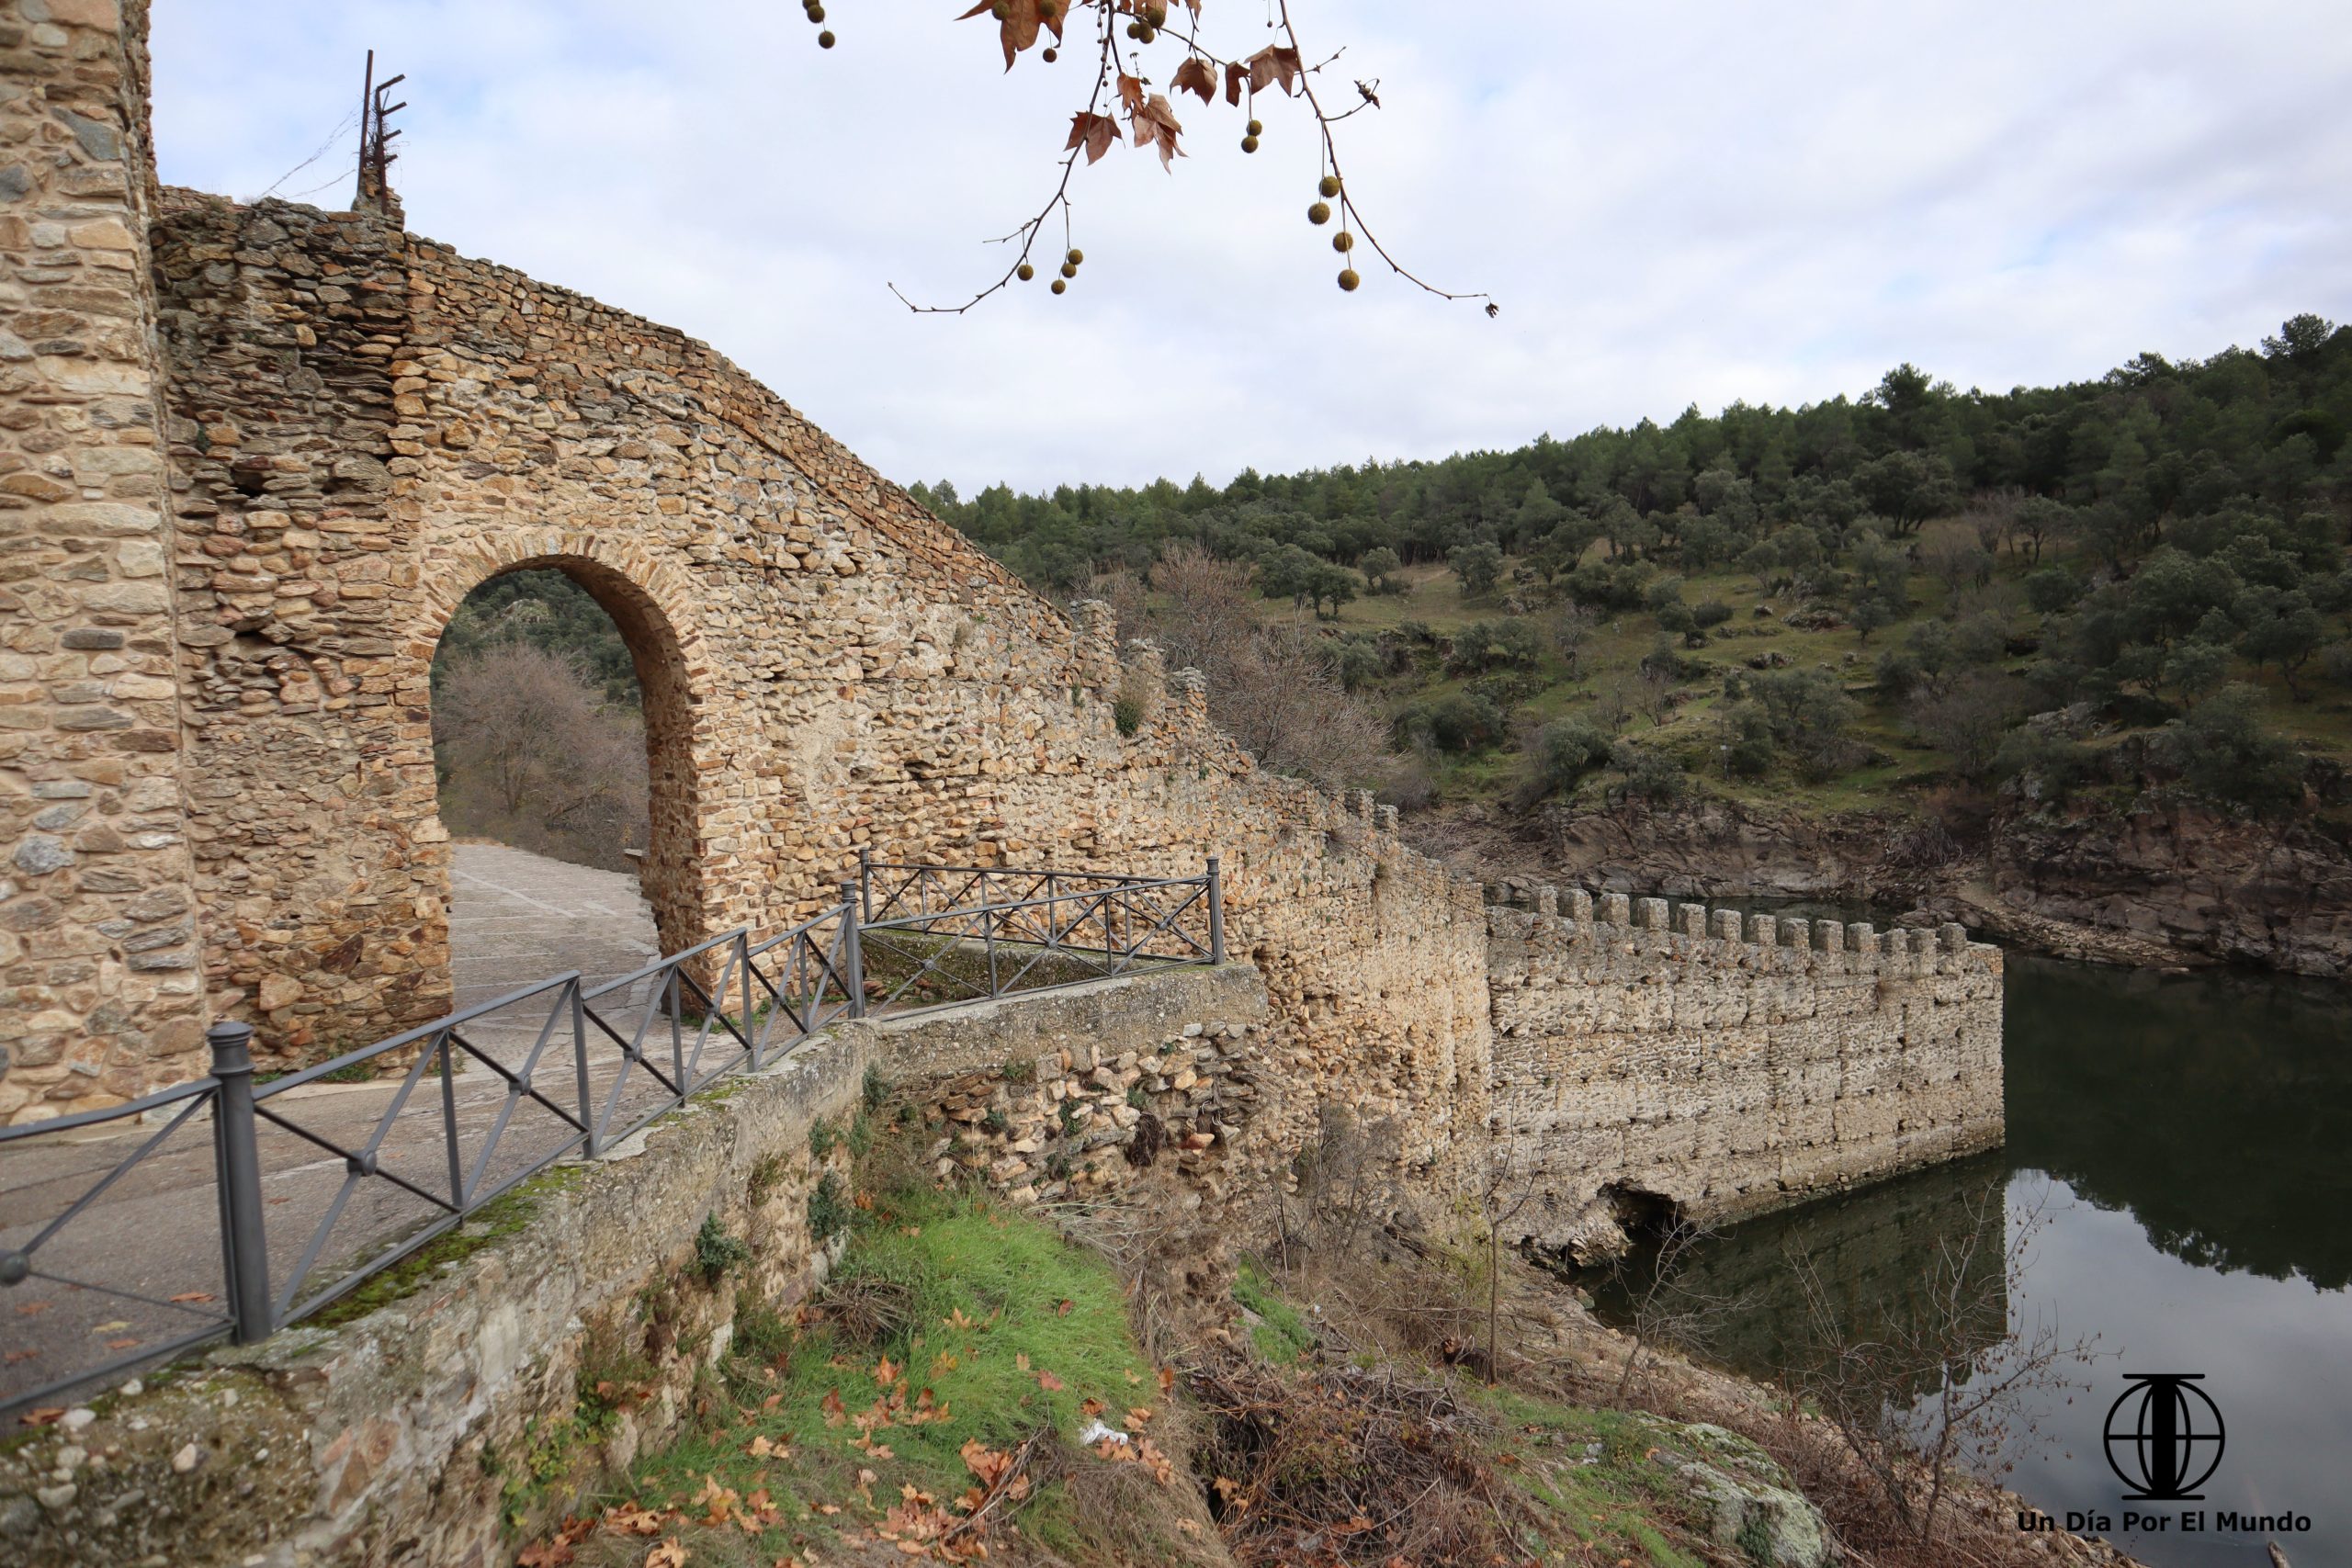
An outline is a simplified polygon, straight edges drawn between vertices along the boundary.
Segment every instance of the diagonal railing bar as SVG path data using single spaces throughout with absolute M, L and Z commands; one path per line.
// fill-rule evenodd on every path
M 0 1252 L 0 1290 L 30 1278 L 196 1320 L 196 1330 L 0 1398 L 0 1416 L 36 1399 L 198 1345 L 229 1329 L 249 1343 L 344 1296 L 561 1158 L 596 1156 L 731 1071 L 763 1068 L 776 1044 L 794 1045 L 839 1020 L 866 1017 L 871 997 L 897 1014 L 1127 973 L 1143 965 L 1224 960 L 1219 872 L 1213 857 L 1206 876 L 1158 878 L 1044 868 L 876 863 L 865 852 L 839 903 L 763 940 L 741 927 L 591 987 L 576 970 L 479 1003 L 266 1084 L 254 1084 L 248 1025 L 215 1023 L 211 1076 L 118 1106 L 0 1131 L 0 1149 L 21 1140 L 168 1111 L 164 1123 L 96 1179 L 19 1249 Z M 34 1269 L 32 1254 L 86 1216 L 208 1107 L 213 1114 L 211 1188 L 218 1201 L 227 1290 L 218 1313 L 65 1271 Z M 269 1279 L 258 1127 L 263 1122 L 341 1161 L 344 1174 L 280 1285 Z M 315 1126 L 281 1098 L 298 1088 L 413 1051 L 356 1146 Z M 424 1204 L 429 1218 L 305 1295 L 357 1196 L 375 1180 Z M 386 1167 L 415 1141 L 401 1126 L 436 1122 L 446 1187 Z M 458 1078 L 463 1064 L 483 1066 L 501 1092 L 480 1097 L 482 1120 L 460 1120 Z M 552 1116 L 558 1136 L 513 1155 L 526 1101 Z M 571 1085 L 562 1103 L 539 1086 L 569 1035 Z M 438 1105 L 427 1112 L 415 1098 L 428 1073 L 438 1080 Z M 523 1048 L 493 1045 L 492 1016 Z M 868 953 L 889 970 L 869 983 Z M 898 1006 L 915 991 L 946 999 Z M 1194 931 L 1205 905 L 1206 940 Z M 667 1051 L 654 1044 L 666 1019 Z
M 188 1104 L 136 1150 L 123 1158 L 101 1179 L 40 1231 L 23 1247 L 16 1250 L 28 1258 L 72 1220 L 90 1207 L 96 1200 L 148 1156 L 209 1100 L 208 1094 L 190 1095 Z M 39 1127 L 53 1127 L 53 1123 L 35 1123 Z

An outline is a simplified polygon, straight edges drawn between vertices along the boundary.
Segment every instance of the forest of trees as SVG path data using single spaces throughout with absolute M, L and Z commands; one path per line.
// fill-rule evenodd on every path
M 2095 381 L 2057 388 L 1963 392 L 1905 364 L 1865 394 L 1791 409 L 1747 406 L 1437 459 L 1129 488 L 1077 486 L 1030 496 L 995 486 L 967 501 L 949 484 L 913 487 L 915 495 L 1043 590 L 1128 598 L 1135 629 L 1166 629 L 1140 585 L 1178 548 L 1241 566 L 1261 597 L 1327 622 L 1360 598 L 1400 591 L 1413 570 L 1443 561 L 1464 603 L 1493 604 L 1494 617 L 1438 635 L 1417 624 L 1321 637 L 1320 677 L 1384 705 L 1396 753 L 1463 754 L 1499 746 L 1524 751 L 1536 793 L 1566 788 L 1609 762 L 1633 793 L 1672 793 L 1702 756 L 1728 775 L 1780 769 L 1817 784 L 1864 764 L 1870 750 L 1849 739 L 1857 702 L 1883 705 L 1968 782 L 2021 779 L 2041 797 L 2147 775 L 2239 809 L 2278 810 L 2303 799 L 2303 759 L 2279 736 L 2271 690 L 2291 705 L 2352 682 L 2344 549 L 2352 497 L 2352 331 L 2304 314 L 2259 344 L 2194 362 L 2143 355 Z M 1771 597 L 1788 625 L 1842 627 L 1872 657 L 1860 682 L 1820 669 L 1733 671 L 1706 694 L 1712 728 L 1670 757 L 1622 739 L 1629 711 L 1686 705 L 1715 670 L 1692 657 L 1732 615 L 1724 583 Z M 1647 616 L 1657 636 L 1623 689 L 1592 694 L 1595 713 L 1532 728 L 1513 702 L 1580 677 L 1579 649 L 1594 625 Z M 2124 764 L 2086 739 L 2116 727 L 2154 732 Z

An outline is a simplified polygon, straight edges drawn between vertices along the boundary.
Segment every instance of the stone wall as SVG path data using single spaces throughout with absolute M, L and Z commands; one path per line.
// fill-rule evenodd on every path
M 200 1072 L 200 1009 L 179 765 L 173 634 L 147 240 L 153 197 L 147 121 L 144 0 L 13 0 L 0 16 L 0 1121 L 109 1102 Z
M 165 193 L 154 236 L 160 328 L 167 361 L 186 775 L 210 1011 L 255 1022 L 265 1060 L 312 1059 L 431 1018 L 447 1006 L 446 835 L 436 815 L 430 742 L 430 661 L 441 629 L 469 591 L 504 570 L 552 566 L 574 576 L 610 610 L 634 653 L 644 694 L 654 794 L 646 886 L 667 951 L 742 923 L 770 931 L 831 903 L 861 847 L 885 858 L 1195 874 L 1211 852 L 1225 858 L 1231 945 L 1266 973 L 1301 1103 L 1335 1090 L 1417 1115 L 1416 1156 L 1434 1160 L 1485 1122 L 1484 939 L 1476 889 L 1405 849 L 1370 807 L 1266 775 L 1208 724 L 1199 680 L 1138 646 L 1121 655 L 1108 613 L 1088 605 L 1074 624 L 705 344 L 358 215 Z M 1122 688 L 1145 694 L 1150 722 L 1121 736 L 1112 701 Z
M 684 1427 L 695 1377 L 723 1358 L 747 1303 L 787 1311 L 821 1282 L 841 1244 L 812 1233 L 811 1192 L 846 1164 L 844 1138 L 811 1139 L 819 1120 L 839 1130 L 868 1106 L 870 1068 L 934 1120 L 964 1096 L 956 1079 L 972 1063 L 1086 1049 L 1126 1058 L 1264 1014 L 1264 994 L 1250 970 L 1173 971 L 911 1020 L 836 1026 L 765 1073 L 730 1081 L 595 1161 L 563 1166 L 521 1189 L 528 1216 L 466 1258 L 426 1273 L 409 1294 L 336 1327 L 297 1327 L 253 1348 L 218 1350 L 200 1368 L 107 1394 L 0 1453 L 0 1558 L 24 1568 L 73 1568 L 167 1561 L 176 1568 L 265 1562 L 274 1568 L 401 1562 L 422 1568 L 496 1563 L 639 1453 Z M 750 1259 L 711 1280 L 697 1269 L 695 1237 L 707 1217 L 751 1248 Z M 1229 1154 L 1221 1146 L 1195 1151 L 1193 1169 L 1166 1174 L 1196 1192 Z M 628 1382 L 617 1409 L 596 1382 Z
M 1776 919 L 1656 898 L 1560 893 L 1544 888 L 1534 913 L 1498 906 L 1489 910 L 1496 1125 L 1539 1189 L 1530 1235 L 1542 1245 L 1584 1250 L 1612 1246 L 1622 1223 L 1661 1201 L 1701 1221 L 1733 1218 L 1998 1144 L 2003 1122 L 2001 953 L 1969 942 L 1962 927 L 1875 931 L 1870 925 Z

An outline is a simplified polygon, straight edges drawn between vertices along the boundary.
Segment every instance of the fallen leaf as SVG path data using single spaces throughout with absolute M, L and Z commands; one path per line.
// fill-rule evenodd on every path
M 1072 1311 L 1074 1307 L 1074 1301 L 1068 1299 L 1063 1299 L 1057 1307 L 1057 1315 L 1061 1316 L 1068 1316 Z
M 1172 1391 L 1175 1375 L 1172 1368 L 1163 1367 L 1158 1370 L 1159 1385 L 1163 1394 Z
M 40 1427 L 53 1424 L 61 1419 L 66 1413 L 65 1407 L 37 1407 L 20 1417 L 21 1423 L 28 1426 Z
M 1036 1380 L 1041 1389 L 1046 1392 L 1061 1392 L 1065 1387 L 1064 1382 L 1049 1371 L 1042 1371 L 1036 1374 Z
M 217 1301 L 217 1296 L 211 1292 L 190 1292 L 172 1295 L 167 1299 L 173 1303 L 187 1303 Z
M 659 1533 L 663 1517 L 659 1512 L 630 1505 L 622 1505 L 607 1508 L 603 1519 L 606 1526 L 623 1533 L 649 1536 Z
M 52 1303 L 45 1300 L 26 1303 L 17 1306 L 16 1310 L 19 1315 L 29 1316 L 35 1315 L 49 1309 Z
M 96 1325 L 91 1331 L 94 1334 L 105 1334 L 117 1333 L 130 1326 L 127 1320 L 116 1320 Z
M 107 1341 L 106 1347 L 108 1350 L 124 1350 L 137 1347 L 141 1341 L 136 1337 L 124 1337 Z
M 1153 1413 L 1150 1409 L 1143 1407 L 1131 1407 L 1126 1414 L 1128 1421 L 1133 1425 L 1139 1427 L 1148 1425 L 1153 1417 Z
M 1030 1371 L 1031 1368 L 1030 1357 L 1024 1352 L 1017 1352 L 1016 1357 L 1016 1369 L 1024 1373 Z
M 654 1547 L 644 1561 L 644 1568 L 681 1568 L 689 1559 L 689 1552 L 682 1543 L 673 1538 L 665 1540 Z
M 29 1349 L 7 1351 L 0 1357 L 0 1364 L 14 1364 L 35 1358 L 39 1352 Z

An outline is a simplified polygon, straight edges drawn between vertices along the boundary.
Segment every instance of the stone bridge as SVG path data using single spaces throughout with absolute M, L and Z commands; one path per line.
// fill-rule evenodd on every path
M 1 55 L 0 513 L 8 547 L 0 589 L 0 1121 L 101 1107 L 201 1072 L 200 1029 L 215 1017 L 249 1019 L 277 1059 L 312 1058 L 432 1019 L 448 1007 L 449 842 L 436 811 L 429 672 L 436 639 L 464 595 L 502 571 L 560 569 L 605 605 L 631 648 L 643 693 L 653 793 L 645 886 L 666 951 L 741 924 L 774 931 L 830 902 L 864 845 L 887 857 L 1190 874 L 1222 854 L 1232 948 L 1263 975 L 1283 1077 L 1261 1123 L 1272 1147 L 1306 1134 L 1324 1098 L 1399 1118 L 1407 1162 L 1438 1176 L 1485 1151 L 1494 1099 L 1487 919 L 1478 888 L 1397 843 L 1393 814 L 1267 774 L 1209 724 L 1199 677 L 1119 647 L 1102 606 L 1068 618 L 707 345 L 405 231 L 397 209 L 336 212 L 158 188 L 148 139 L 144 0 L 22 0 L 21 43 Z M 1873 1118 L 1874 1152 L 1837 1170 L 1891 1169 L 1998 1128 L 1997 1049 L 1986 1078 L 1983 990 L 1943 992 L 1938 978 L 1993 963 L 1963 944 L 1874 984 L 1867 1027 L 1901 1051 L 1912 1001 L 1962 1006 L 1931 1033 L 1978 1041 L 1931 1069 L 1968 1079 L 1924 1123 Z M 1145 695 L 1145 722 L 1123 735 L 1112 711 L 1121 691 Z M 1679 1089 L 1662 1083 L 1639 1113 L 1673 1119 Z M 1755 1005 L 1804 1006 L 1792 978 Z

